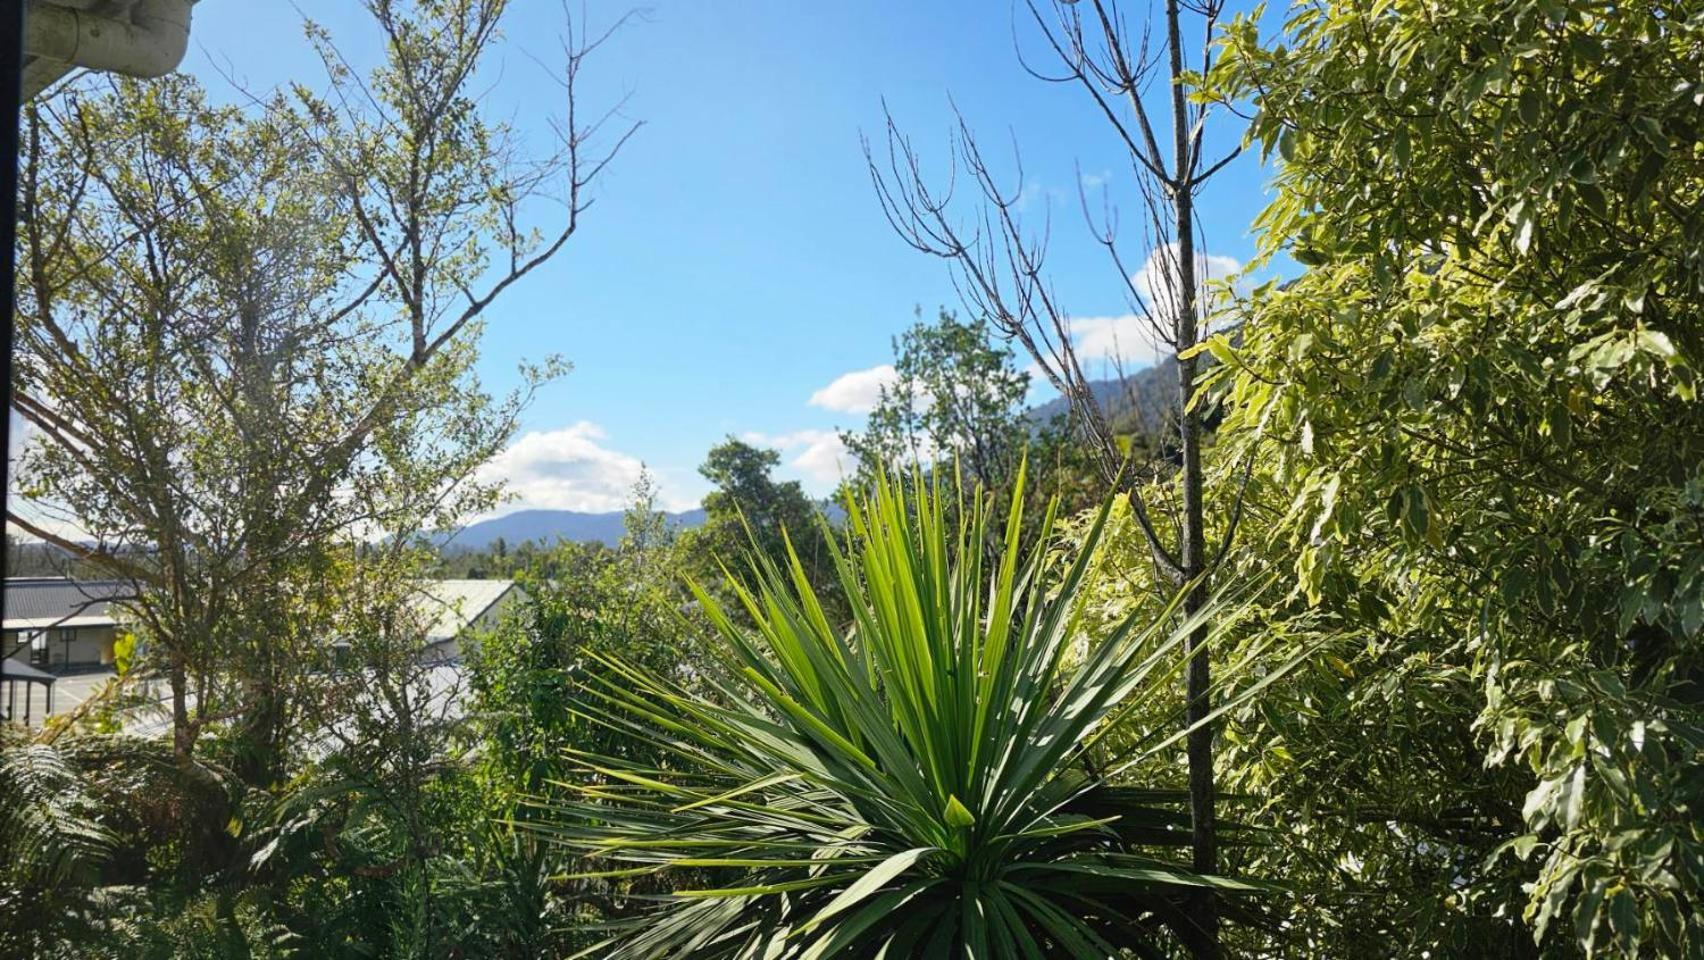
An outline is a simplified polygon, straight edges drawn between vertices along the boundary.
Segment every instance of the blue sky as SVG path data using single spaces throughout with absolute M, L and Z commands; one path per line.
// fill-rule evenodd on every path
M 539 394 L 516 445 L 491 470 L 513 479 L 519 506 L 618 509 L 641 460 L 656 474 L 671 506 L 690 505 L 706 490 L 695 469 L 708 448 L 728 433 L 763 438 L 782 449 L 785 473 L 818 494 L 832 487 L 836 429 L 859 426 L 858 397 L 879 375 L 844 377 L 891 361 L 891 338 L 923 311 L 957 304 L 945 263 L 910 250 L 887 225 L 868 180 L 859 135 L 880 136 L 884 98 L 928 162 L 945 172 L 952 96 L 995 155 L 1006 157 L 1014 138 L 1023 152 L 1027 215 L 1053 217 L 1051 264 L 1057 289 L 1074 316 L 1112 318 L 1128 313 L 1117 273 L 1086 232 L 1077 205 L 1078 172 L 1104 182 L 1130 222 L 1138 212 L 1131 171 L 1110 130 L 1079 91 L 1029 78 L 1014 52 L 1012 9 L 985 2 L 663 0 L 617 35 L 587 67 L 582 110 L 629 98 L 624 113 L 645 125 L 600 184 L 596 204 L 562 256 L 509 293 L 490 314 L 480 373 L 491 388 L 511 386 L 518 361 L 560 352 L 575 364 L 572 374 Z M 370 61 L 377 49 L 371 28 L 349 0 L 210 0 L 199 5 L 187 69 L 219 95 L 233 78 L 255 91 L 293 79 L 324 86 L 299 25 L 303 12 L 327 26 L 354 61 Z M 491 110 L 535 134 L 559 107 L 557 89 L 539 62 L 558 60 L 563 8 L 549 0 L 515 0 L 497 59 L 482 78 Z M 1255 247 L 1247 227 L 1264 202 L 1265 173 L 1252 156 L 1227 167 L 1203 202 L 1209 253 L 1246 262 Z M 594 28 L 606 25 L 629 6 L 595 1 L 586 11 Z

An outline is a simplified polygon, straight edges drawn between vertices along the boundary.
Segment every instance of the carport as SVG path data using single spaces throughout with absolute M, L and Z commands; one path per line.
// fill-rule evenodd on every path
M 52 714 L 54 707 L 54 685 L 57 678 L 53 675 L 12 657 L 0 660 L 0 683 L 4 683 L 5 720 L 17 720 L 18 684 L 24 684 L 24 708 L 22 722 L 28 725 L 31 720 L 31 706 L 30 685 L 38 684 L 45 687 L 46 708 L 43 719 Z

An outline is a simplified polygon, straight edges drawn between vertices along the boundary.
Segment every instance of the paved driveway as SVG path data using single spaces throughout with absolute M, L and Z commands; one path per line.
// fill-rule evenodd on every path
M 67 712 L 80 704 L 116 676 L 115 671 L 107 670 L 61 675 L 53 687 L 53 710 L 55 714 Z M 31 726 L 39 726 L 47 713 L 47 688 L 37 684 L 16 683 L 16 699 L 15 705 L 10 696 L 9 684 L 0 685 L 0 717 L 4 716 L 8 707 L 12 707 L 12 716 L 22 724 L 26 712 L 25 696 L 27 691 L 30 700 L 28 712 Z

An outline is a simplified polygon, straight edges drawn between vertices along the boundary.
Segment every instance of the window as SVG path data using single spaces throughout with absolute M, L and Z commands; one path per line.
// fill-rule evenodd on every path
M 77 638 L 77 630 L 73 628 L 61 628 L 57 634 L 62 647 L 62 664 L 68 665 L 72 662 L 71 647 L 72 642 Z
M 47 666 L 49 662 L 49 650 L 45 631 L 31 631 L 27 636 L 30 653 L 29 660 L 32 665 L 39 666 Z

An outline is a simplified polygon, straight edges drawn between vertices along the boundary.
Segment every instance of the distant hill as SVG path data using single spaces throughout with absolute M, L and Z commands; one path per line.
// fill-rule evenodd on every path
M 1175 360 L 1168 358 L 1155 365 L 1138 371 L 1123 380 L 1111 379 L 1092 381 L 1087 385 L 1115 430 L 1121 433 L 1137 432 L 1148 433 L 1160 428 L 1176 401 L 1177 377 Z M 1039 428 L 1070 412 L 1064 397 L 1057 397 L 1030 410 L 1027 416 Z
M 7 577 L 34 576 L 65 576 L 76 562 L 70 553 L 57 546 L 43 542 L 16 539 L 8 534 L 5 573 Z
M 614 546 L 624 533 L 623 512 L 591 513 L 562 510 L 533 509 L 520 511 L 469 525 L 448 539 L 443 549 L 450 552 L 487 550 L 499 537 L 511 546 L 527 541 L 551 545 L 559 540 L 579 542 L 600 542 Z M 701 525 L 705 520 L 705 511 L 701 508 L 666 515 L 671 525 L 682 529 Z

